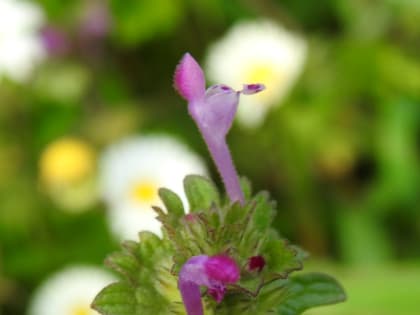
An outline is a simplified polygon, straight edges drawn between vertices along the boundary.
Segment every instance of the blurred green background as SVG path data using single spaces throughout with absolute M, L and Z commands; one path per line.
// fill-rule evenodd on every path
M 4 75 L 0 82 L 0 314 L 11 315 L 25 314 L 28 301 L 36 288 L 49 274 L 71 264 L 101 265 L 106 255 L 118 247 L 118 242 L 110 234 L 104 215 L 105 206 L 95 194 L 96 158 L 109 145 L 127 136 L 161 131 L 176 136 L 205 158 L 215 182 L 221 184 L 203 142 L 187 112 L 185 103 L 172 88 L 173 70 L 186 50 L 203 62 L 210 44 L 218 40 L 236 23 L 243 20 L 269 19 L 303 35 L 308 45 L 306 61 L 301 74 L 286 97 L 278 101 L 281 105 L 270 110 L 264 122 L 256 128 L 246 128 L 235 124 L 228 138 L 238 171 L 252 180 L 255 190 L 267 189 L 278 202 L 276 225 L 281 233 L 311 252 L 308 268 L 334 273 L 348 291 L 348 301 L 341 305 L 316 310 L 309 314 L 372 315 L 418 315 L 420 289 L 420 2 L 416 0 L 328 0 L 316 1 L 294 0 L 114 0 L 101 3 L 106 13 L 104 30 L 85 31 L 89 1 L 40 0 L 35 2 L 44 12 L 44 31 L 49 27 L 61 33 L 64 45 L 50 48 L 49 56 L 34 69 L 29 79 L 22 82 Z M 51 187 L 42 168 L 42 157 L 51 142 L 68 137 L 81 140 L 92 156 L 93 166 L 88 167 L 88 180 L 74 187 Z

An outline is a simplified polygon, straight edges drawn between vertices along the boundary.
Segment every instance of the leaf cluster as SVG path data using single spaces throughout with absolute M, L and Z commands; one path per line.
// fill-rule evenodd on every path
M 123 280 L 107 287 L 96 298 L 92 306 L 104 315 L 175 314 L 185 314 L 177 288 L 177 274 L 187 260 L 195 255 L 228 255 L 236 260 L 241 270 L 241 278 L 239 282 L 228 287 L 226 297 L 219 305 L 203 292 L 203 298 L 205 302 L 206 314 L 274 314 L 290 315 L 299 314 L 310 307 L 342 301 L 345 295 L 341 287 L 330 277 L 320 274 L 301 275 L 291 278 L 290 273 L 302 269 L 306 253 L 280 236 L 271 226 L 275 213 L 275 204 L 264 191 L 253 195 L 248 181 L 243 180 L 242 184 L 246 199 L 243 205 L 224 200 L 213 183 L 204 177 L 193 175 L 185 177 L 184 186 L 189 205 L 189 211 L 187 215 L 180 197 L 170 190 L 163 188 L 158 192 L 166 209 L 154 207 L 162 224 L 164 235 L 163 240 L 150 233 L 144 232 L 139 233 L 140 242 L 124 242 L 122 251 L 112 254 L 107 260 L 107 264 L 122 275 Z M 250 268 L 249 261 L 253 256 L 260 256 L 266 264 L 260 269 Z

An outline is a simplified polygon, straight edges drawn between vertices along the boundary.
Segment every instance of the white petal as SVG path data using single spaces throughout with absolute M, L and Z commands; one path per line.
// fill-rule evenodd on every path
M 8 0 L 0 0 L 0 77 L 4 75 L 9 77 L 17 81 L 23 81 L 28 77 L 34 66 L 36 64 L 46 56 L 40 39 L 37 33 L 43 22 L 44 17 L 41 9 L 33 3 L 24 1 Z
M 44 57 L 45 53 L 41 44 L 37 39 L 29 36 L 21 36 L 7 42 L 4 40 L 0 45 L 0 75 L 4 74 L 17 81 L 23 81 L 27 79 L 33 69 Z
M 172 190 L 180 196 L 187 209 L 187 201 L 183 189 L 183 180 L 186 175 L 193 174 L 206 175 L 206 168 L 202 159 L 192 152 L 183 144 L 171 137 L 160 135 L 151 135 L 127 139 L 113 145 L 103 153 L 100 163 L 100 179 L 101 193 L 109 208 L 108 217 L 112 231 L 120 239 L 127 238 L 137 240 L 137 233 L 141 230 L 148 230 L 160 235 L 160 223 L 154 218 L 156 214 L 150 209 L 152 205 L 160 206 L 160 200 L 155 200 L 151 203 L 132 200 L 131 193 L 136 184 L 150 182 L 154 184 L 157 188 L 164 187 Z
M 119 205 L 108 209 L 108 220 L 112 233 L 118 237 L 120 241 L 128 240 L 139 241 L 138 234 L 141 231 L 149 231 L 161 237 L 162 235 L 160 222 L 156 218 L 157 215 L 150 206 L 139 206 L 133 203 L 126 203 L 128 204 Z
M 97 293 L 107 285 L 115 281 L 115 277 L 109 273 L 101 269 L 95 267 L 81 266 L 70 267 L 51 276 L 37 289 L 30 303 L 28 315 L 45 315 L 72 314 L 75 308 L 80 307 L 90 309 L 90 305 Z M 90 314 L 99 314 L 92 310 Z
M 261 122 L 270 106 L 278 104 L 290 89 L 302 69 L 306 54 L 306 42 L 298 36 L 289 32 L 280 26 L 270 21 L 239 22 L 221 39 L 210 47 L 206 60 L 206 71 L 210 79 L 216 83 L 223 83 L 238 89 L 245 83 L 264 83 L 268 89 L 256 95 L 241 98 L 238 110 L 238 121 L 247 126 L 255 126 Z M 251 72 L 259 67 L 264 67 L 269 70 L 270 81 L 265 82 L 248 82 Z

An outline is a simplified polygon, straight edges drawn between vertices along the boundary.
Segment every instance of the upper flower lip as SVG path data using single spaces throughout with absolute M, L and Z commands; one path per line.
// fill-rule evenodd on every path
M 184 99 L 190 102 L 196 101 L 203 98 L 205 95 L 208 96 L 216 92 L 220 93 L 227 92 L 225 93 L 235 92 L 232 88 L 224 84 L 217 84 L 210 87 L 206 90 L 206 83 L 204 74 L 202 69 L 195 59 L 188 53 L 186 52 L 177 66 L 174 75 L 174 87 Z M 243 84 L 243 89 L 236 93 L 241 93 L 246 95 L 253 94 L 263 91 L 265 89 L 265 85 L 260 83 L 252 83 L 250 84 Z
M 174 87 L 180 94 L 185 99 L 190 102 L 199 99 L 203 97 L 205 92 L 205 79 L 204 74 L 201 68 L 194 58 L 187 52 L 183 57 L 180 62 L 176 68 L 174 76 Z
M 189 102 L 188 108 L 191 115 L 197 124 L 206 141 L 216 138 L 216 142 L 224 141 L 224 139 L 232 125 L 238 106 L 240 94 L 248 95 L 257 93 L 263 91 L 265 88 L 264 84 L 258 83 L 244 84 L 242 91 L 236 91 L 227 85 L 223 84 L 218 84 L 211 86 L 206 90 L 206 86 L 205 77 L 202 69 L 195 59 L 188 53 L 186 52 L 177 66 L 174 75 L 174 86 L 181 96 Z M 207 143 L 212 154 L 213 153 L 209 143 Z

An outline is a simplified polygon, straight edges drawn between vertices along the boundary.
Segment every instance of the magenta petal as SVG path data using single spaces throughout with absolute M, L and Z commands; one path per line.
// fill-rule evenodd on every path
M 183 266 L 179 274 L 180 280 L 185 281 L 193 282 L 197 284 L 197 285 L 201 285 L 208 286 L 209 284 L 207 276 L 205 272 L 205 264 L 209 257 L 205 255 L 201 255 L 197 256 L 192 256 Z
M 213 256 L 200 255 L 191 257 L 183 266 L 179 274 L 178 284 L 185 307 L 188 315 L 203 315 L 203 309 L 201 301 L 200 286 L 206 286 L 208 289 L 208 294 L 212 296 L 219 303 L 221 302 L 225 294 L 226 289 L 225 284 L 234 283 L 239 280 L 240 275 L 240 271 L 236 263 L 232 258 L 223 255 Z
M 181 60 L 177 67 L 175 71 L 174 78 L 174 87 L 187 101 L 191 102 L 200 99 L 204 96 L 205 90 L 205 79 L 204 74 L 201 68 L 194 58 L 188 53 L 186 53 Z
M 184 264 L 179 274 L 178 286 L 181 293 L 182 299 L 186 309 L 188 315 L 203 315 L 203 309 L 201 300 L 200 285 L 209 286 L 209 281 L 205 272 L 204 271 L 204 265 L 209 256 L 201 255 L 192 257 Z
M 179 281 L 179 287 L 183 301 L 184 305 L 188 315 L 203 315 L 203 308 L 201 300 L 200 286 L 192 282 L 187 282 Z
M 243 89 L 241 92 L 242 94 L 247 95 L 254 94 L 262 91 L 265 89 L 265 85 L 263 84 L 259 84 L 259 83 L 257 84 L 245 84 L 243 85 Z
M 87 7 L 85 16 L 83 18 L 81 25 L 81 30 L 84 34 L 82 35 L 94 38 L 102 38 L 106 36 L 109 32 L 111 27 L 111 16 L 108 8 L 106 4 L 102 1 L 92 1 Z
M 226 284 L 230 283 L 234 283 L 238 281 L 240 276 L 240 270 L 235 261 L 231 258 L 227 256 L 223 255 L 219 255 L 215 256 L 209 257 L 205 263 L 205 270 L 209 278 L 216 281 Z
M 207 293 L 214 298 L 214 300 L 218 303 L 219 303 L 223 300 L 225 293 L 226 290 L 224 286 L 220 286 L 222 287 L 214 288 L 210 288 Z
M 190 103 L 189 110 L 192 116 L 199 126 L 201 131 L 209 133 L 215 138 L 222 139 L 228 132 L 231 127 L 238 106 L 239 98 L 239 93 L 224 85 L 216 85 L 211 87 L 206 91 L 204 99 L 199 101 Z
M 62 30 L 54 26 L 46 26 L 40 31 L 41 39 L 42 43 L 46 50 L 50 55 L 62 55 L 68 52 L 70 48 L 70 44 L 69 39 L 66 33 Z

